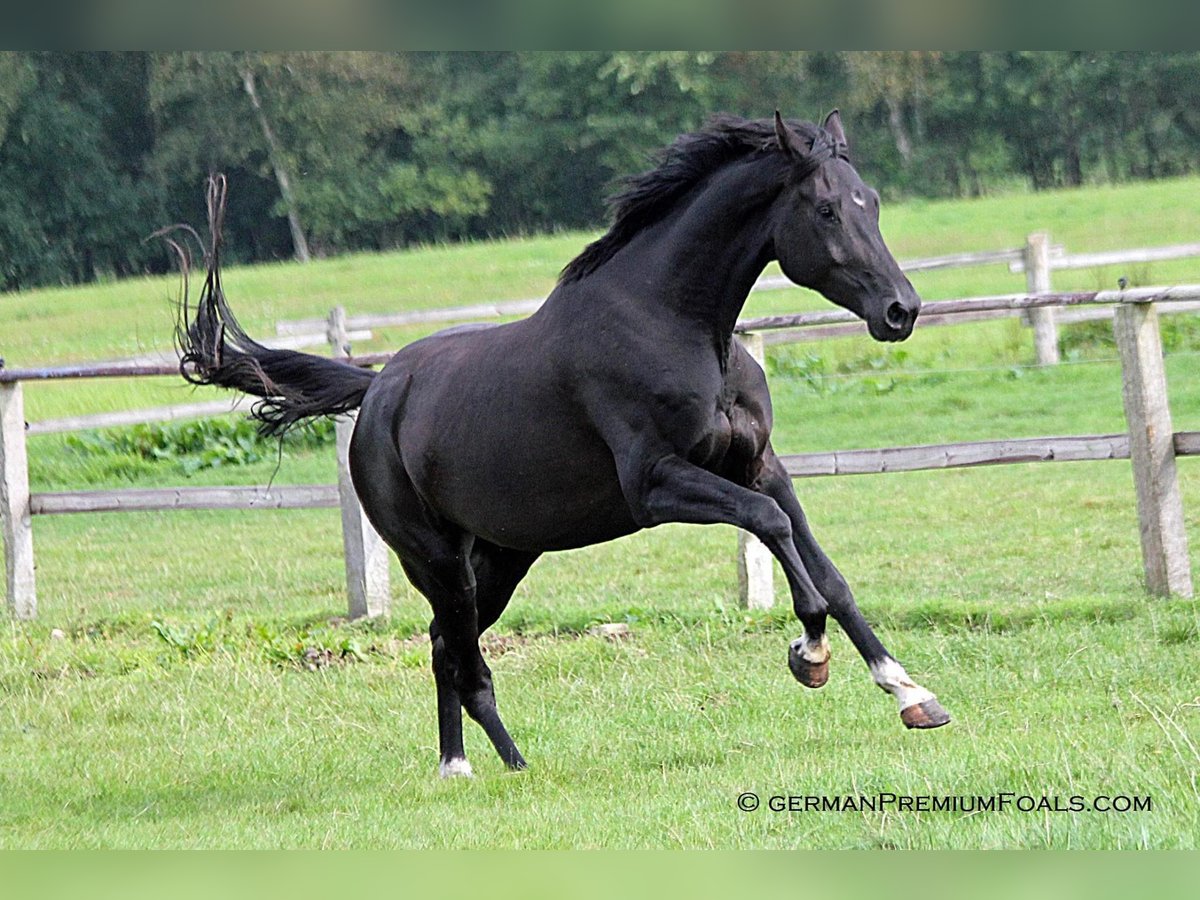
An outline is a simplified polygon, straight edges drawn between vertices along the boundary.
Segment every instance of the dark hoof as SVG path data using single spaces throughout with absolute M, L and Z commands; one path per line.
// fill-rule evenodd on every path
M 910 729 L 931 729 L 946 725 L 950 720 L 950 716 L 936 699 L 932 699 L 901 709 L 900 716 L 905 726 Z
M 789 651 L 789 667 L 797 681 L 806 687 L 815 689 L 824 686 L 828 680 L 829 674 L 829 660 L 819 663 L 813 663 L 803 658 L 799 653 L 796 647 L 792 646 Z

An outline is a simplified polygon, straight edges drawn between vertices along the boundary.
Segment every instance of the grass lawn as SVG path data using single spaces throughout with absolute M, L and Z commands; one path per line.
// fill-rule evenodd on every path
M 1195 847 L 1200 844 L 1200 689 L 1195 675 L 1200 616 L 1196 603 L 1144 595 L 1129 464 L 1114 461 L 803 480 L 796 487 L 818 534 L 886 644 L 949 709 L 955 721 L 934 733 L 908 732 L 835 625 L 833 677 L 820 692 L 802 690 L 786 671 L 786 643 L 799 632 L 780 583 L 777 609 L 751 613 L 737 608 L 733 529 L 670 525 L 601 546 L 542 558 L 486 644 L 504 717 L 532 768 L 507 775 L 477 727 L 465 731 L 477 779 L 442 782 L 436 778 L 436 722 L 425 629 L 428 608 L 393 565 L 393 615 L 385 622 L 345 623 L 338 511 L 144 513 L 37 518 L 39 620 L 0 625 L 0 847 Z M 1106 325 L 1064 328 L 1064 365 L 1032 369 L 1032 336 L 1015 320 L 930 329 L 893 348 L 858 338 L 769 349 L 778 450 L 789 452 L 1009 437 L 1122 431 L 1120 373 Z M 358 313 L 541 295 L 589 235 L 564 236 L 229 270 L 226 292 L 253 332 L 268 333 L 275 319 L 322 315 L 337 302 Z M 884 209 L 884 231 L 899 258 L 1019 245 L 1037 227 L 1077 252 L 1191 241 L 1200 225 L 1194 180 L 957 202 L 923 202 Z M 0 297 L 0 352 L 11 367 L 122 356 L 170 345 L 172 279 L 143 280 Z M 127 485 L 317 483 L 335 478 L 329 447 L 184 475 L 177 461 L 82 453 L 60 434 L 29 439 L 34 491 Z M 29 420 L 222 396 L 162 378 L 28 385 Z M 1014 798 L 1004 811 L 772 811 L 773 798 L 878 794 Z M 1164 324 L 1174 427 L 1200 430 L 1200 327 L 1190 314 Z M 913 280 L 928 299 L 1021 290 L 1023 277 L 992 267 L 921 275 Z M 1124 274 L 1137 284 L 1200 282 L 1199 261 L 1055 274 L 1056 288 L 1097 288 Z M 1014 797 L 1093 800 L 1114 794 L 1151 798 L 1143 811 L 1024 811 Z M 1200 546 L 1200 462 L 1179 461 L 1190 546 Z M 801 290 L 755 294 L 747 315 L 818 307 L 825 302 Z M 421 333 L 394 328 L 359 349 L 385 349 Z M 631 626 L 621 641 L 594 636 L 589 626 L 614 620 Z M 739 811 L 741 793 L 758 794 L 760 809 Z

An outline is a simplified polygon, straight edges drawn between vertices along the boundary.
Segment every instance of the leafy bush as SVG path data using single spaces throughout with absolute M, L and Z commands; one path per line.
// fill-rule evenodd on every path
M 249 418 L 211 418 L 179 423 L 149 424 L 87 432 L 69 436 L 66 444 L 80 455 L 92 457 L 119 457 L 140 459 L 153 463 L 174 463 L 186 476 L 201 470 L 249 464 L 272 458 L 280 451 L 280 439 L 263 437 Z M 294 448 L 311 449 L 331 445 L 335 439 L 335 425 L 332 419 L 318 419 L 289 433 L 282 440 L 283 445 Z
M 226 611 L 224 614 L 213 616 L 205 626 L 193 626 L 175 625 L 157 620 L 151 622 L 151 627 L 165 644 L 179 652 L 183 658 L 193 658 L 207 656 L 229 645 L 232 614 Z

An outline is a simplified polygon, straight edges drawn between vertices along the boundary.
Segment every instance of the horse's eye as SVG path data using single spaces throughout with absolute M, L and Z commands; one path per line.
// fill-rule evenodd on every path
M 827 220 L 831 220 L 835 218 L 835 213 L 833 207 L 829 204 L 823 204 L 817 207 L 818 215 Z

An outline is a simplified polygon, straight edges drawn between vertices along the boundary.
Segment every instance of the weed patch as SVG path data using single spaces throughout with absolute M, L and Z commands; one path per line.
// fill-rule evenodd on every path
M 284 446 L 297 449 L 311 449 L 332 445 L 335 439 L 335 427 L 332 419 L 316 419 L 292 431 L 281 439 L 264 437 L 249 417 L 203 419 L 184 423 L 148 424 L 69 435 L 65 445 L 79 457 L 105 460 L 107 474 L 130 479 L 146 471 L 149 464 L 169 463 L 186 476 L 202 470 L 253 464 L 272 458 L 282 451 Z

